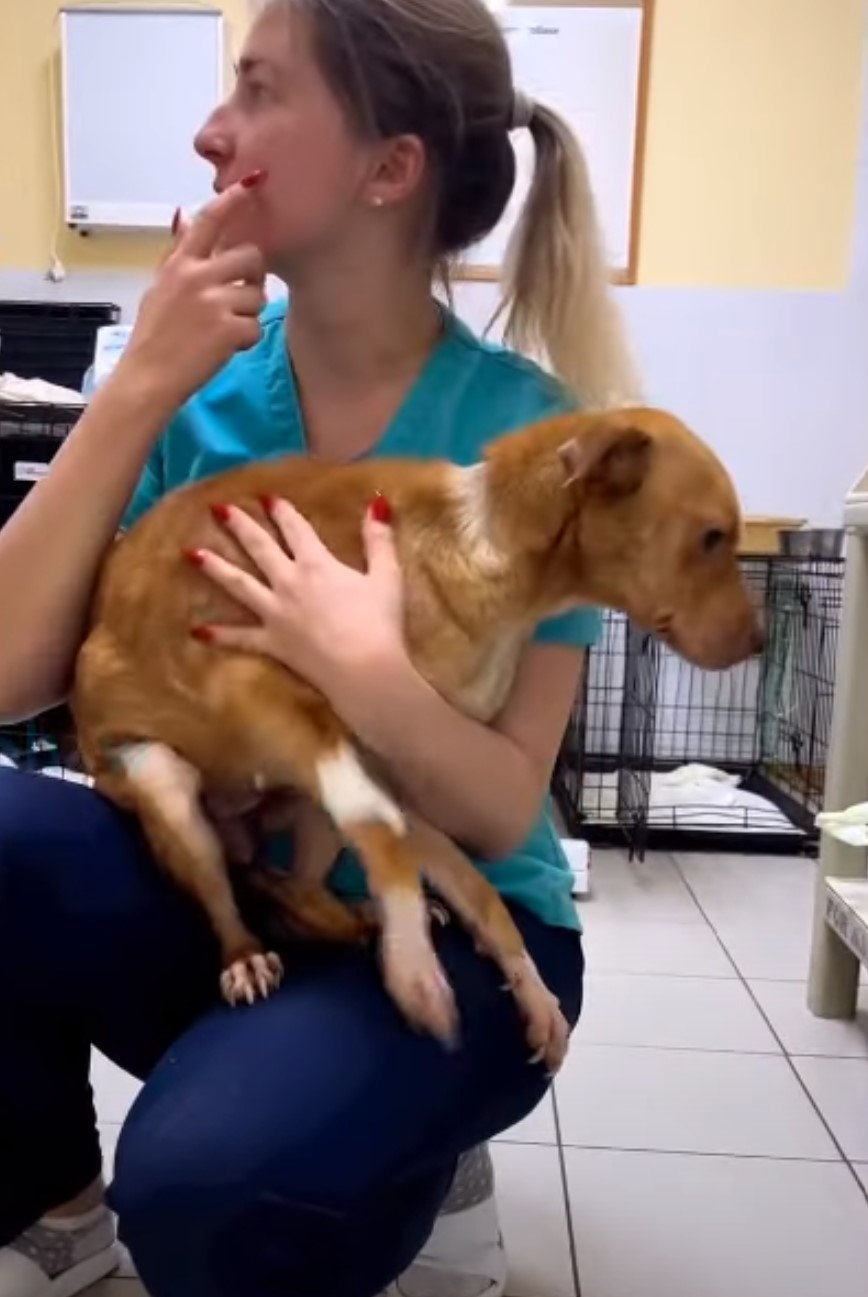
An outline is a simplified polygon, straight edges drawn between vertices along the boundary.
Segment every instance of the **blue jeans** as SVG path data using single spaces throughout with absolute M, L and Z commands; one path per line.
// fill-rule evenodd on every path
M 146 1288 L 156 1297 L 373 1297 L 414 1259 L 429 1234 L 460 1153 L 523 1118 L 542 1098 L 548 1083 L 541 1066 L 530 1066 L 520 1020 L 494 965 L 479 956 L 459 924 L 434 925 L 438 953 L 457 994 L 461 1017 L 461 1045 L 453 1053 L 408 1029 L 383 991 L 374 956 L 364 951 L 286 949 L 287 977 L 278 995 L 252 1008 L 228 1009 L 217 1000 L 218 955 L 202 914 L 155 867 L 136 824 L 87 788 L 0 768 L 0 1244 L 90 1182 L 101 1168 L 88 1070 L 91 1044 L 146 1082 L 121 1134 L 111 1201 Z M 583 962 L 580 937 L 516 909 L 513 914 L 544 977 L 574 1024 L 581 1007 Z

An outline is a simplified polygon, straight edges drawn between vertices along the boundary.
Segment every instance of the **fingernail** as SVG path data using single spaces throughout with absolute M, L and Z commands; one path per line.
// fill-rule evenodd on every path
M 243 177 L 240 182 L 241 186 L 246 189 L 252 189 L 263 183 L 267 176 L 267 172 L 263 169 L 258 169 Z
M 261 505 L 266 515 L 271 516 L 275 511 L 277 504 L 277 500 L 275 496 L 269 494 L 265 494 L 259 497 Z
M 177 235 L 180 226 L 181 218 L 181 211 L 180 207 L 176 207 L 171 224 L 171 233 L 173 237 Z
M 199 549 L 186 548 L 182 550 L 182 555 L 187 562 L 196 567 L 203 567 L 205 560 L 203 551 Z
M 199 625 L 193 627 L 190 632 L 191 637 L 202 643 L 209 644 L 213 642 L 215 638 L 214 629 L 207 625 Z
M 230 517 L 230 509 L 228 505 L 221 503 L 213 503 L 210 507 L 213 516 L 218 523 L 224 524 L 228 522 Z
M 370 502 L 369 509 L 370 515 L 373 520 L 379 523 L 387 525 L 392 521 L 392 511 L 390 503 L 382 493 L 378 491 Z

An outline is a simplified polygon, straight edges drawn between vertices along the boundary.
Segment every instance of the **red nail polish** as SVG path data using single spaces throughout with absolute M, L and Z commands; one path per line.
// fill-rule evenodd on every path
M 377 492 L 369 505 L 370 514 L 373 520 L 379 523 L 387 525 L 392 521 L 392 511 L 390 503 L 381 492 Z
M 266 515 L 270 517 L 274 514 L 277 504 L 277 498 L 269 494 L 264 494 L 259 497 L 261 505 Z
M 171 233 L 174 238 L 177 234 L 180 226 L 181 218 L 181 209 L 179 207 L 175 209 L 171 224 Z
M 263 183 L 267 177 L 267 172 L 263 169 L 258 169 L 243 177 L 240 182 L 241 186 L 246 189 L 251 189 L 256 187 Z
M 230 516 L 230 510 L 228 505 L 221 503 L 213 503 L 210 507 L 213 516 L 216 521 L 221 524 L 228 523 Z
M 199 549 L 186 548 L 182 550 L 182 554 L 186 561 L 192 565 L 198 567 L 203 567 L 205 559 L 203 552 Z
M 215 638 L 215 634 L 213 628 L 207 625 L 199 625 L 193 627 L 190 632 L 191 637 L 200 642 L 205 644 L 209 644 L 213 642 Z

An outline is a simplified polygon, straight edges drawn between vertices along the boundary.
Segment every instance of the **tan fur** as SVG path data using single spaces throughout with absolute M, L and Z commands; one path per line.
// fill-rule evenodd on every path
M 701 666 L 722 667 L 744 658 L 758 646 L 757 621 L 736 561 L 740 514 L 730 480 L 713 454 L 673 417 L 647 408 L 604 415 L 565 415 L 499 439 L 487 451 L 485 466 L 461 472 L 446 462 L 372 459 L 340 466 L 300 457 L 253 464 L 171 493 L 108 556 L 95 598 L 91 630 L 78 659 L 73 702 L 85 762 L 107 794 L 139 811 L 160 860 L 205 905 L 224 948 L 226 966 L 238 973 L 238 933 L 221 930 L 221 903 L 208 903 L 214 880 L 191 878 L 190 848 L 165 821 L 117 755 L 130 743 L 164 744 L 195 772 L 189 787 L 230 799 L 292 788 L 319 803 L 322 763 L 357 751 L 351 736 L 318 691 L 274 662 L 203 646 L 189 636 L 194 624 L 246 622 L 248 615 L 181 557 L 183 548 L 208 547 L 249 568 L 249 561 L 209 514 L 209 503 L 233 503 L 271 527 L 258 500 L 268 495 L 290 499 L 341 562 L 363 566 L 361 524 L 367 504 L 379 490 L 393 505 L 395 541 L 406 587 L 405 641 L 418 670 L 452 705 L 491 722 L 509 692 L 521 647 L 543 616 L 582 603 L 619 608 Z M 371 817 L 339 826 L 341 838 L 357 848 L 383 919 L 385 980 L 407 1016 L 444 1037 L 454 1029 L 454 1007 L 420 917 L 420 873 L 428 876 L 516 984 L 524 951 L 519 935 L 500 899 L 452 845 L 421 821 L 406 825 L 372 810 Z M 318 849 L 315 875 L 283 889 L 282 902 L 303 927 L 339 940 L 359 931 L 337 905 L 320 897 L 324 864 L 334 851 Z M 530 973 L 531 993 L 519 1001 L 530 1019 L 528 1032 L 554 1066 L 561 1058 L 566 1036 Z M 712 529 L 724 534 L 711 551 L 705 540 Z M 262 949 L 251 937 L 242 959 Z M 373 792 L 385 785 L 371 774 Z

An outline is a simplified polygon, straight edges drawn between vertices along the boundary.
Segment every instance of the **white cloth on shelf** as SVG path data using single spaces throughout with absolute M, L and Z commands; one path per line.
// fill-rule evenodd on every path
M 868 847 L 868 802 L 856 804 L 838 812 L 821 812 L 816 816 L 815 823 L 825 833 L 851 846 L 862 848 Z
M 0 401 L 18 404 L 37 404 L 81 407 L 86 404 L 86 399 L 80 392 L 39 379 L 25 379 L 9 372 L 0 374 Z

